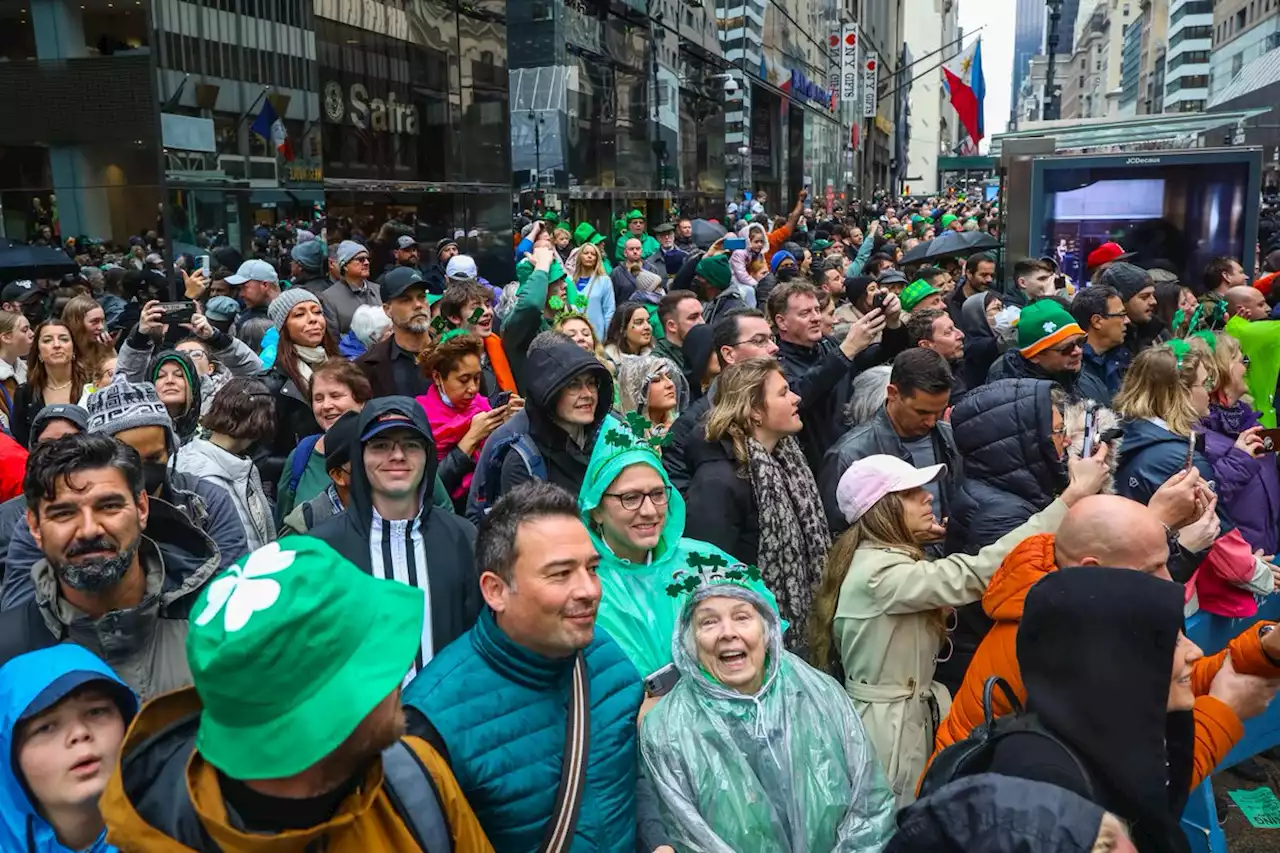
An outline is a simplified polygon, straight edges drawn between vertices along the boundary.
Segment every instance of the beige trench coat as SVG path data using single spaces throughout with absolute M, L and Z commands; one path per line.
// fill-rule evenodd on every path
M 914 561 L 905 551 L 867 544 L 857 550 L 841 588 L 832 629 L 846 675 L 845 687 L 863 719 L 865 730 L 874 744 L 900 808 L 915 800 L 915 788 L 932 750 L 936 725 L 949 711 L 951 698 L 947 689 L 933 680 L 944 610 L 978 601 L 1006 555 L 1023 540 L 1038 533 L 1055 532 L 1067 511 L 1060 499 L 974 556 L 959 554 L 936 560 Z

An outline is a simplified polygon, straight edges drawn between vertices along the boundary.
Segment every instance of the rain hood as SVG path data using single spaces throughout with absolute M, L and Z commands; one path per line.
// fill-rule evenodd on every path
M 129 703 L 124 707 L 126 727 L 137 709 L 137 700 L 129 689 L 104 662 L 83 647 L 72 644 L 62 644 L 13 658 L 0 668 L 0 751 L 11 764 L 0 777 L 0 850 L 27 853 L 69 853 L 70 849 L 58 842 L 53 828 L 37 811 L 15 774 L 16 759 L 13 739 L 15 728 L 33 702 L 47 690 L 57 696 L 56 702 L 82 684 L 97 681 L 108 682 L 117 686 L 121 703 Z M 105 830 L 88 849 L 88 853 L 106 853 L 117 850 L 105 842 Z
M 719 853 L 750 850 L 867 853 L 880 850 L 894 832 L 894 798 L 851 701 L 839 684 L 782 647 L 782 628 L 777 613 L 759 593 L 736 582 L 720 582 L 702 586 L 685 598 L 671 654 L 682 678 L 642 721 L 641 758 L 658 794 L 664 824 L 677 848 Z M 750 601 L 765 622 L 766 672 L 761 689 L 752 697 L 730 690 L 709 676 L 698 661 L 692 619 L 696 603 L 720 595 Z
M 685 499 L 673 488 L 656 452 L 633 434 L 625 424 L 611 417 L 605 419 L 597 438 L 579 497 L 581 517 L 602 560 L 597 571 L 603 590 L 596 623 L 618 642 L 643 678 L 671 662 L 672 638 L 684 596 L 676 599 L 666 592 L 676 572 L 688 569 L 690 555 L 721 559 L 726 567 L 738 561 L 710 543 L 683 537 L 686 519 Z M 641 565 L 616 556 L 602 538 L 597 525 L 591 520 L 591 512 L 601 504 L 602 496 L 624 469 L 637 464 L 649 465 L 658 474 L 669 491 L 665 527 L 648 563 Z M 756 587 L 776 611 L 776 601 L 764 585 L 756 581 Z

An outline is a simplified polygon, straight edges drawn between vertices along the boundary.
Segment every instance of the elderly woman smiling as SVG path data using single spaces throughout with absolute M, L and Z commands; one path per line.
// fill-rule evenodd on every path
M 894 800 L 853 704 L 838 683 L 783 648 L 779 616 L 760 593 L 744 585 L 759 573 L 740 564 L 724 570 L 703 568 L 699 574 L 679 573 L 669 590 L 681 596 L 691 587 L 671 646 L 680 681 L 642 720 L 640 755 L 657 792 L 664 826 L 677 848 L 722 853 L 747 850 L 836 851 L 843 853 L 879 851 L 893 832 Z

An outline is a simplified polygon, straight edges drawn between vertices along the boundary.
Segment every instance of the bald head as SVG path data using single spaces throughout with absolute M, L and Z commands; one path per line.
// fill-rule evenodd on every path
M 1240 316 L 1249 321 L 1267 319 L 1269 315 L 1269 308 L 1262 293 L 1253 287 L 1245 285 L 1228 288 L 1224 297 L 1227 304 L 1228 313 L 1233 316 Z
M 1114 495 L 1097 495 L 1081 499 L 1068 511 L 1055 537 L 1055 562 L 1060 567 L 1087 565 L 1133 569 L 1170 580 L 1167 567 L 1169 552 L 1164 526 L 1156 514 L 1143 504 Z

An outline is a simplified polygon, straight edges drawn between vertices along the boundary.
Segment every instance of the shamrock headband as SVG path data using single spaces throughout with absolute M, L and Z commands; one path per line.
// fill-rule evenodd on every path
M 626 414 L 619 428 L 608 431 L 604 437 L 604 442 L 621 450 L 640 450 L 656 454 L 672 440 L 670 432 L 659 435 L 647 435 L 653 426 L 652 422 L 635 410 Z
M 760 572 L 756 566 L 739 563 L 730 564 L 724 557 L 718 554 L 701 554 L 694 552 L 689 554 L 686 567 L 679 569 L 673 574 L 672 581 L 666 587 L 666 591 L 669 596 L 675 598 L 692 593 L 699 589 L 719 584 L 733 584 L 744 586 L 753 581 L 760 582 L 762 577 Z

